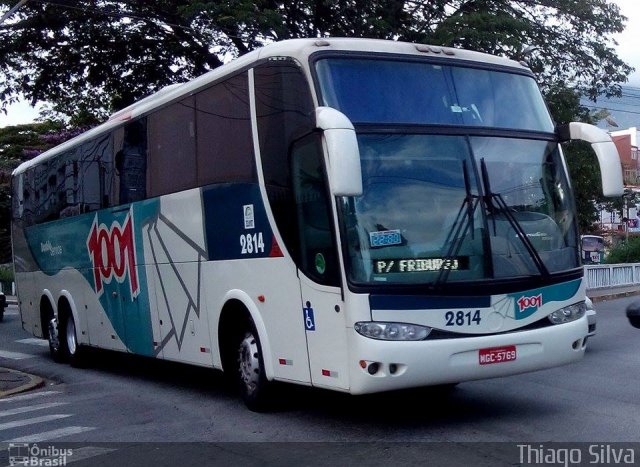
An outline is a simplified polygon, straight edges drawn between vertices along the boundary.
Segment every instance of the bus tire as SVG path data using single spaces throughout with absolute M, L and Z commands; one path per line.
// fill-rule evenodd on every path
M 252 322 L 249 322 L 249 324 L 239 338 L 236 347 L 236 363 L 235 374 L 239 390 L 242 398 L 245 404 L 251 411 L 258 412 L 262 412 L 268 409 L 270 405 L 270 384 L 266 377 L 263 358 L 262 351 L 258 334 Z
M 63 350 L 66 354 L 66 358 L 73 367 L 80 367 L 84 366 L 84 347 L 79 344 L 77 337 L 77 328 L 72 313 L 65 313 L 63 339 L 64 337 Z
M 66 355 L 63 348 L 60 338 L 59 325 L 58 321 L 56 317 L 51 315 L 47 322 L 47 337 L 49 345 L 50 354 L 53 360 L 57 363 L 64 363 L 66 360 Z

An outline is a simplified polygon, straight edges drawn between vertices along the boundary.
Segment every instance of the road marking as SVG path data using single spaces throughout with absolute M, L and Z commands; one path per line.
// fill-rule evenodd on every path
M 5 311 L 4 315 L 19 315 L 19 312 L 17 311 Z
M 56 407 L 69 404 L 65 402 L 53 402 L 49 403 L 40 404 L 32 406 L 23 407 L 1 411 L 0 412 L 0 417 L 10 416 L 25 413 Z
M 24 339 L 17 340 L 14 342 L 25 344 L 47 347 L 49 346 L 48 340 L 36 338 L 28 338 Z
M 72 414 L 52 414 L 54 415 L 49 415 L 32 418 L 28 419 L 24 419 L 0 424 L 0 431 L 33 424 L 47 422 L 60 419 L 65 418 L 72 416 Z
M 28 400 L 44 396 L 52 395 L 62 393 L 59 391 L 42 391 L 40 392 L 32 393 L 21 395 L 11 397 L 3 399 L 0 399 L 0 403 L 21 401 Z
M 3 441 L 3 443 L 35 443 L 77 434 L 96 429 L 94 427 L 70 426 L 63 428 L 35 434 L 22 437 Z
M 16 352 L 12 352 L 8 351 L 0 350 L 0 357 L 2 358 L 6 358 L 14 360 L 18 360 L 31 358 L 35 357 L 35 355 L 27 354 Z

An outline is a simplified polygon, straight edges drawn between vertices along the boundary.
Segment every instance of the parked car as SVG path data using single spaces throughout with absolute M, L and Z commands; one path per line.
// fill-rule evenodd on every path
M 592 301 L 588 296 L 585 299 L 586 310 L 586 314 L 588 319 L 588 337 L 593 337 L 596 333 L 596 311 L 593 305 Z
M 6 297 L 4 293 L 0 292 L 0 322 L 3 320 L 5 308 L 7 307 L 7 301 Z
M 636 300 L 626 307 L 626 315 L 631 325 L 636 328 L 640 328 L 640 300 Z

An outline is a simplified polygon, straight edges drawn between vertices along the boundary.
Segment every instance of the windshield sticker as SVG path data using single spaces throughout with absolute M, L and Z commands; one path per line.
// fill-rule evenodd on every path
M 396 259 L 374 260 L 373 263 L 374 269 L 377 274 L 394 273 L 427 272 L 433 272 L 443 270 L 469 270 L 469 257 L 456 257 L 454 258 L 402 259 Z
M 383 247 L 402 244 L 402 238 L 400 230 L 387 230 L 383 231 L 369 232 L 370 244 L 371 248 Z

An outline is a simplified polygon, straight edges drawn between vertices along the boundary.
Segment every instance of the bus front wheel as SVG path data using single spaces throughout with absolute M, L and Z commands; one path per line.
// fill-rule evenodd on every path
M 268 409 L 270 399 L 269 394 L 270 384 L 266 377 L 263 358 L 259 338 L 254 326 L 252 325 L 241 335 L 236 351 L 237 360 L 236 375 L 238 385 L 243 401 L 250 410 L 260 412 Z

